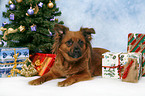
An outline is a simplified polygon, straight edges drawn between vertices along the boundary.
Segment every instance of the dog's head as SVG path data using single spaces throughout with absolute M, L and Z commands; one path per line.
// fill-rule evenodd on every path
M 56 34 L 55 35 L 55 42 L 53 46 L 53 52 L 57 54 L 59 51 L 63 55 L 65 59 L 69 61 L 73 61 L 78 60 L 84 56 L 84 54 L 87 54 L 88 47 L 90 47 L 90 40 L 92 39 L 91 36 L 92 32 L 94 34 L 95 32 L 93 28 L 81 28 L 80 31 L 69 31 L 69 28 L 66 27 L 62 25 L 56 24 L 54 28 Z

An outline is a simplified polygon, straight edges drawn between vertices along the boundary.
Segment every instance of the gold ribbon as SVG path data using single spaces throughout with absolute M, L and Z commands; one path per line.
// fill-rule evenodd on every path
M 7 36 L 6 38 L 7 35 L 12 33 L 16 33 L 18 30 L 19 29 L 22 33 L 23 32 L 25 31 L 25 26 L 23 26 L 21 25 L 18 29 L 9 28 L 8 29 L 3 27 L 0 28 L 0 31 L 5 31 L 3 37 L 1 37 L 5 40 L 7 40 Z
M 17 65 L 17 64 L 24 63 L 22 64 L 26 63 L 27 60 L 26 60 L 23 62 L 17 62 L 17 58 L 19 54 L 18 52 L 16 55 L 16 49 L 14 49 L 14 56 L 13 54 L 14 59 L 14 63 L 0 63 L 0 64 L 4 65 L 13 64 L 14 65 L 10 72 L 11 74 L 7 76 L 9 77 L 14 76 L 14 72 L 16 77 L 18 75 L 16 74 L 20 72 L 16 71 L 19 69 L 16 69 Z

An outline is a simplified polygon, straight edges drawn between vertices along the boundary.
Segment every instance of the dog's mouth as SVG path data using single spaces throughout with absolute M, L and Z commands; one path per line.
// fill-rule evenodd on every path
M 89 49 L 88 47 L 84 53 L 80 52 L 82 51 L 75 53 L 72 52 L 68 51 L 70 52 L 65 52 L 59 48 L 59 49 L 61 52 L 63 56 L 64 56 L 67 61 L 74 61 L 72 62 L 77 61 L 82 58 L 86 55 L 87 55 L 88 49 Z
M 73 58 L 78 58 L 82 56 L 82 53 L 80 48 L 76 47 L 74 49 L 68 52 L 68 56 L 69 56 Z
M 82 56 L 81 52 L 76 53 L 72 52 L 74 53 L 68 52 L 68 56 L 72 57 L 73 58 L 78 58 Z

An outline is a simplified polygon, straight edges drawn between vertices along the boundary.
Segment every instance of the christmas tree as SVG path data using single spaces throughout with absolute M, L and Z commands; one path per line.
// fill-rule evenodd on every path
M 38 52 L 49 53 L 51 52 L 51 48 L 53 44 L 54 40 L 53 41 L 54 32 L 53 28 L 56 23 L 63 24 L 63 22 L 62 21 L 58 22 L 58 19 L 55 17 L 61 15 L 61 13 L 57 7 L 56 6 L 55 0 L 10 0 L 6 6 L 8 8 L 7 12 L 3 12 L 3 17 L 8 18 L 9 18 L 10 22 L 8 23 L 4 22 L 1 27 L 0 30 L 3 31 L 3 34 L 0 39 L 6 41 L 8 46 L 11 47 L 28 47 L 30 51 L 30 55 L 31 54 Z

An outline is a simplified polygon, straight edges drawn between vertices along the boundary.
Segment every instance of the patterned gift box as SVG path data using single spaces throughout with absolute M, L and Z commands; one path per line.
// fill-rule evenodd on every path
M 53 65 L 55 60 L 55 56 L 57 55 L 53 54 L 50 54 L 36 53 L 35 55 L 31 57 L 31 59 L 33 63 L 35 66 L 35 67 L 37 70 L 40 76 L 41 76 L 48 72 Z
M 13 58 L 14 53 L 14 49 L 16 49 L 16 54 L 19 53 L 18 57 L 17 58 L 18 61 L 21 61 L 27 59 L 25 58 L 29 58 L 29 52 L 28 48 L 0 48 L 0 63 L 13 63 L 14 61 L 14 56 Z
M 128 49 L 127 47 L 128 52 L 136 52 L 145 53 L 145 34 L 137 34 L 131 33 L 129 34 L 128 35 Z M 145 62 L 143 62 L 142 66 L 143 70 L 144 70 L 145 64 Z M 143 76 L 145 76 L 145 72 L 143 71 Z
M 120 53 L 117 53 L 107 52 L 103 54 L 101 55 L 103 55 L 102 62 L 102 77 L 105 78 L 115 78 L 119 79 L 121 75 L 120 72 L 117 71 L 120 71 L 120 66 L 119 57 Z
M 132 52 L 130 53 L 121 53 L 120 56 L 120 65 L 124 65 L 123 66 L 127 64 L 129 58 L 136 59 L 137 59 L 138 69 L 137 67 L 138 71 L 138 76 L 137 74 L 138 78 L 137 76 L 138 80 L 142 75 L 142 54 L 140 53 Z M 123 71 L 121 71 L 121 78 L 123 74 Z M 123 70 L 125 70 L 124 68 Z
M 17 73 L 18 72 L 13 72 L 15 71 L 11 69 L 17 69 L 21 70 L 21 68 L 26 60 L 26 58 L 27 60 L 29 56 L 29 52 L 28 48 L 0 48 L 0 77 L 10 77 L 15 75 L 16 77 Z
M 120 77 L 120 80 L 123 73 L 122 70 L 123 70 L 123 66 L 128 62 L 128 58 L 136 58 L 138 63 L 138 67 L 139 75 L 140 77 L 141 71 L 142 55 L 141 53 L 133 53 L 135 52 L 129 53 L 117 53 L 107 52 L 103 54 L 102 63 L 102 77 L 105 78 L 112 78 L 119 79 Z

